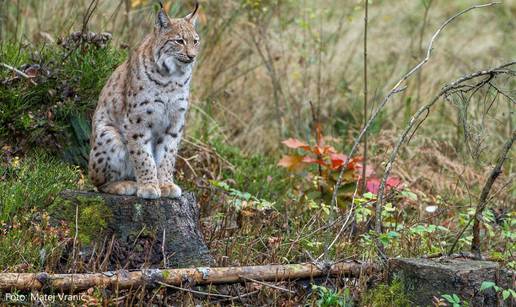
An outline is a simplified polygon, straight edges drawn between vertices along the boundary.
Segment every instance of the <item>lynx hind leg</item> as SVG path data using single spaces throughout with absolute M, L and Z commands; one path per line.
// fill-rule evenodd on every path
M 170 135 L 166 135 L 161 138 L 161 142 L 158 142 L 156 149 L 157 172 L 157 176 L 160 184 L 161 196 L 171 198 L 179 198 L 182 194 L 182 190 L 178 185 L 174 184 L 173 175 L 177 151 L 178 145 L 178 140 L 180 137 L 180 132 L 174 136 L 175 138 Z
M 138 186 L 136 182 L 134 181 L 130 181 L 126 180 L 124 181 L 118 181 L 110 182 L 99 187 L 97 188 L 101 191 L 106 193 L 120 195 L 124 195 L 129 196 L 136 195 Z
M 161 193 L 160 189 L 158 185 L 153 183 L 143 183 L 145 184 L 140 184 L 137 189 L 137 196 L 146 199 L 157 199 L 161 197 Z
M 169 183 L 167 184 L 161 184 L 160 186 L 161 192 L 161 196 L 163 197 L 174 198 L 178 198 L 182 195 L 182 191 L 180 187 L 177 185 L 173 183 Z
M 97 130 L 89 160 L 89 176 L 93 184 L 101 191 L 109 193 L 124 195 L 136 195 L 134 171 L 128 156 L 129 154 L 125 145 L 118 131 L 112 127 L 103 127 Z

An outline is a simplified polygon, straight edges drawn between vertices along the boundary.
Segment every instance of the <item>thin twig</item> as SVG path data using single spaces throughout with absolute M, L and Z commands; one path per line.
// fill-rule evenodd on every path
M 1 65 L 6 68 L 14 72 L 20 76 L 25 78 L 29 80 L 33 85 L 37 85 L 37 83 L 28 75 L 22 71 L 21 71 L 17 69 L 16 68 L 4 63 L 0 63 L 0 65 Z
M 163 228 L 162 239 L 162 244 L 161 248 L 163 259 L 163 265 L 164 267 L 168 267 L 167 264 L 167 258 L 165 250 L 166 235 L 165 228 Z
M 339 230 L 339 231 L 330 244 L 326 249 L 325 247 L 324 253 L 319 256 L 315 261 L 319 261 L 323 256 L 327 256 L 327 252 L 330 250 L 340 237 L 344 231 L 347 227 L 351 217 L 353 215 L 355 207 L 355 198 L 357 194 L 359 186 L 359 181 L 356 182 L 356 183 L 354 192 L 352 198 L 351 204 L 352 204 L 346 219 Z
M 286 292 L 293 294 L 296 294 L 296 292 L 289 289 L 277 286 L 273 284 L 257 280 L 248 277 L 242 276 L 240 276 L 240 278 L 256 283 L 272 288 Z
M 471 248 L 471 252 L 474 253 L 478 260 L 481 258 L 480 241 L 480 222 L 482 218 L 482 213 L 487 205 L 487 198 L 494 182 L 502 172 L 501 168 L 508 157 L 508 154 L 516 138 L 516 129 L 512 133 L 512 137 L 505 143 L 503 148 L 500 154 L 496 166 L 492 170 L 482 190 L 481 194 L 475 213 L 474 217 L 473 232 L 473 236 Z
M 81 30 L 82 34 L 85 34 L 87 30 L 87 26 L 93 14 L 97 7 L 98 3 L 98 1 L 96 0 L 92 0 L 90 3 L 84 16 L 83 19 L 82 29 Z
M 364 8 L 365 12 L 364 21 L 364 31 L 363 54 L 364 54 L 363 65 L 364 89 L 363 114 L 364 126 L 367 122 L 368 100 L 368 87 L 367 64 L 367 43 L 368 21 L 368 6 L 369 0 L 364 0 Z M 361 191 L 365 191 L 367 179 L 366 178 L 367 156 L 367 133 L 365 133 L 363 139 L 364 139 L 363 148 L 363 161 L 362 178 L 362 182 Z
M 163 282 L 157 281 L 157 283 L 165 287 L 174 289 L 191 293 L 200 295 L 217 297 L 224 298 L 234 298 L 231 296 L 227 295 L 210 293 L 206 292 L 198 291 L 181 287 L 168 284 Z
M 75 216 L 75 232 L 73 241 L 72 260 L 74 264 L 74 273 L 75 271 L 75 259 L 76 247 L 78 235 L 79 230 L 78 221 L 78 204 L 76 205 Z
M 255 290 L 244 294 L 232 297 L 225 299 L 218 300 L 213 302 L 215 304 L 221 303 L 222 302 L 231 301 L 239 299 L 240 300 L 243 298 L 256 294 L 260 292 L 260 290 Z
M 462 83 L 479 77 L 488 76 L 492 79 L 501 74 L 507 74 L 509 70 L 505 70 L 503 69 L 516 64 L 516 61 L 514 61 L 490 70 L 485 70 L 473 73 L 462 77 L 453 82 L 448 85 L 444 86 L 442 90 L 427 104 L 423 106 L 413 115 L 404 131 L 401 134 L 386 164 L 384 175 L 381 181 L 378 193 L 377 208 L 380 207 L 379 213 L 381 216 L 381 206 L 383 205 L 385 188 L 387 179 L 390 174 L 394 162 L 401 146 L 405 141 L 410 132 L 418 122 L 417 127 L 420 127 L 421 123 L 418 120 L 423 113 L 429 112 L 433 105 L 438 102 L 441 97 L 448 96 L 452 93 L 455 93 L 459 88 L 461 91 L 465 91 Z M 487 84 L 487 80 L 483 80 L 482 82 L 476 83 L 482 85 Z M 381 224 L 381 217 L 377 216 L 377 221 L 379 218 Z M 473 90 L 470 87 L 467 91 Z
M 499 93 L 503 96 L 507 98 L 508 100 L 514 104 L 516 104 L 516 100 L 507 94 L 496 86 L 490 82 L 489 81 L 489 85 L 492 87 Z
M 431 6 L 432 6 L 432 0 L 431 0 L 427 2 L 423 0 L 423 4 L 425 8 L 423 18 L 423 22 L 420 31 L 419 35 L 418 50 L 418 56 L 422 55 L 424 51 L 423 46 L 423 39 L 424 35 L 428 22 L 428 18 Z M 416 103 L 420 103 L 421 84 L 422 84 L 421 80 L 422 76 L 422 70 L 419 70 L 416 77 L 416 82 L 417 86 L 416 93 Z M 408 110 L 410 113 L 410 104 L 409 106 L 409 110 Z
M 458 235 L 457 235 L 448 252 L 447 255 L 449 255 L 453 254 L 455 247 L 467 228 L 468 228 L 471 223 L 472 219 L 471 217 L 468 222 L 463 228 Z M 458 174 L 459 180 L 462 180 L 465 187 L 466 187 L 468 194 L 468 198 L 470 209 L 472 206 L 472 197 L 473 197 L 469 187 L 467 183 L 463 178 L 461 174 Z M 458 182 L 457 185 L 458 187 Z
M 189 168 L 192 172 L 193 176 L 196 178 L 198 177 L 197 173 L 196 173 L 194 168 L 192 166 L 189 161 L 190 159 L 198 157 L 195 155 L 189 158 L 188 159 L 180 155 L 178 155 L 176 156 L 185 162 L 185 163 Z
M 467 223 L 456 237 L 449 250 L 447 254 L 447 255 L 451 255 L 453 252 L 458 242 L 466 230 L 471 224 L 472 220 L 473 222 L 473 217 L 471 217 L 468 221 Z
M 332 194 L 331 206 L 335 207 L 336 205 L 338 190 L 342 182 L 343 174 L 347 167 L 351 158 L 355 153 L 363 137 L 378 115 L 393 95 L 397 94 L 405 89 L 402 85 L 412 74 L 418 70 L 429 61 L 433 47 L 434 42 L 445 27 L 456 18 L 474 9 L 492 6 L 501 2 L 493 2 L 482 5 L 476 5 L 462 11 L 453 16 L 443 23 L 433 35 L 428 46 L 425 57 L 422 61 L 415 65 L 411 70 L 401 77 L 391 90 L 388 93 L 383 100 L 373 112 L 365 126 L 362 129 L 356 139 L 340 172 Z

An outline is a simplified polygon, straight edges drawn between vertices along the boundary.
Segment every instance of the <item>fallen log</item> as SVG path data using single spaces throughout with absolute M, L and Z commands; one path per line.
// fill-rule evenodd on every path
M 365 273 L 371 273 L 379 269 L 372 263 L 344 262 L 321 268 L 311 263 L 295 264 L 230 267 L 202 267 L 182 269 L 147 269 L 131 272 L 122 270 L 109 272 L 85 274 L 58 274 L 36 273 L 0 273 L 0 291 L 11 291 L 18 290 L 22 291 L 50 289 L 64 291 L 77 291 L 95 287 L 118 289 L 123 289 L 141 286 L 147 286 L 151 287 L 158 286 L 158 282 L 179 286 L 184 284 L 193 285 L 200 285 L 230 283 L 244 282 L 251 279 L 259 281 L 280 281 L 313 278 L 323 276 L 340 276 L 357 277 Z

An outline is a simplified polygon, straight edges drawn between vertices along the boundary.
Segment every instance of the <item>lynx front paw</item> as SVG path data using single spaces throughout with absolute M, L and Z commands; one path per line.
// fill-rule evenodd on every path
M 156 199 L 160 198 L 161 194 L 160 188 L 157 184 L 147 183 L 148 184 L 143 184 L 139 186 L 137 192 L 137 196 L 146 199 Z
M 160 185 L 161 193 L 162 196 L 164 197 L 173 198 L 177 198 L 181 196 L 182 192 L 181 188 L 175 184 L 173 183 L 168 183 L 170 184 L 166 184 Z

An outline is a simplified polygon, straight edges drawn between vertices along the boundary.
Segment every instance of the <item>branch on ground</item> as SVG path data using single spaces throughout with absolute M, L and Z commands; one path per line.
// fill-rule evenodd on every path
M 151 269 L 128 272 L 123 270 L 119 271 L 87 274 L 58 274 L 36 273 L 0 273 L 0 290 L 24 290 L 57 289 L 63 291 L 74 291 L 83 290 L 93 287 L 106 287 L 118 289 L 134 288 L 140 286 L 152 287 L 160 283 L 175 286 L 181 286 L 185 284 L 195 285 L 218 284 L 225 284 L 243 282 L 247 280 L 252 280 L 261 282 L 268 281 L 274 282 L 287 280 L 302 279 L 324 276 L 338 276 L 345 275 L 349 277 L 357 277 L 362 274 L 374 272 L 378 269 L 376 265 L 371 263 L 352 262 L 337 263 L 321 267 L 311 263 L 276 265 L 246 266 L 238 267 L 202 267 L 182 269 Z

